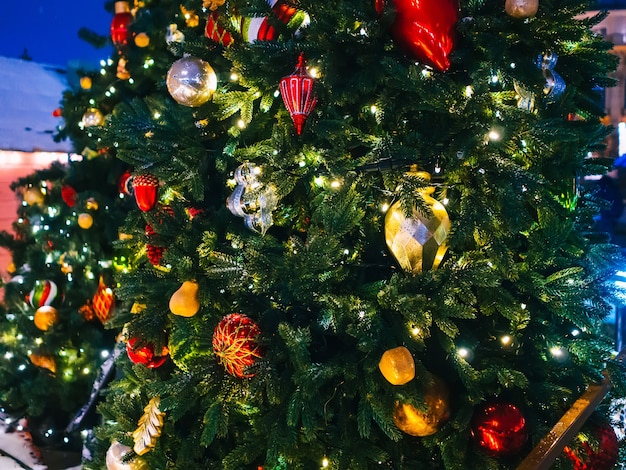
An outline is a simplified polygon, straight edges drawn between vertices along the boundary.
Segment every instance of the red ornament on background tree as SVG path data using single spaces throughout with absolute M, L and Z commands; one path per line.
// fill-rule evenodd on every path
M 110 33 L 113 44 L 118 50 L 123 48 L 128 45 L 130 34 L 129 27 L 133 19 L 130 9 L 129 1 L 115 1 L 115 12 L 110 27 Z
M 456 35 L 456 28 L 460 7 L 458 0 L 421 0 L 417 2 L 413 0 L 391 0 L 395 9 L 395 17 L 391 27 L 391 34 L 398 47 L 411 57 L 442 72 L 447 70 L 450 66 L 448 57 L 454 46 Z M 386 5 L 386 0 L 375 0 L 375 9 L 381 15 Z
M 614 468 L 617 462 L 619 454 L 619 443 L 614 429 L 607 423 L 595 424 L 591 426 L 591 432 L 580 432 L 573 441 L 571 445 L 565 447 L 563 452 L 567 459 L 572 462 L 574 470 L 609 470 Z
M 103 325 L 108 319 L 114 306 L 114 294 L 112 288 L 106 285 L 102 275 L 99 277 L 99 285 L 93 297 L 91 306 L 95 314 Z
M 147 212 L 151 210 L 156 203 L 158 190 L 159 181 L 157 177 L 151 174 L 140 174 L 132 177 L 132 186 L 136 202 L 140 210 Z
M 61 189 L 61 196 L 64 202 L 66 203 L 69 208 L 74 207 L 77 201 L 78 195 L 74 188 L 68 185 L 63 185 Z
M 476 444 L 486 453 L 494 457 L 500 458 L 518 454 L 527 442 L 528 432 L 525 417 L 515 405 L 504 402 L 486 403 L 475 410 L 471 425 L 471 434 Z
M 255 363 L 262 355 L 261 348 L 257 342 L 257 338 L 261 332 L 257 324 L 251 319 L 245 315 L 236 313 L 225 316 L 216 327 L 214 331 L 212 342 L 214 352 L 220 362 L 225 368 L 228 373 L 238 378 L 249 378 L 255 375 L 245 370 Z
M 169 357 L 169 349 L 164 345 L 158 353 L 155 350 L 155 345 L 151 343 L 146 343 L 136 337 L 127 340 L 126 347 L 127 354 L 130 360 L 135 364 L 141 364 L 149 368 L 157 368 L 163 365 Z
M 303 129 L 307 118 L 317 104 L 317 99 L 313 93 L 314 79 L 308 74 L 303 53 L 300 53 L 295 70 L 292 74 L 282 78 L 280 82 L 280 93 L 293 121 L 297 134 L 301 135 Z

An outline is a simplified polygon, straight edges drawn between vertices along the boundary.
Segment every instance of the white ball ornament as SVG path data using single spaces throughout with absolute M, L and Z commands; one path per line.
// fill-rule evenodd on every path
M 190 107 L 198 107 L 210 100 L 217 87 L 217 77 L 213 69 L 210 64 L 200 59 L 190 56 L 186 56 L 174 62 L 167 73 L 166 82 L 168 91 L 174 100 L 182 105 Z
M 138 458 L 134 458 L 128 462 L 123 461 L 124 457 L 133 450 L 131 448 L 122 444 L 117 441 L 114 441 L 106 452 L 106 464 L 107 470 L 148 470 L 147 466 L 143 460 Z

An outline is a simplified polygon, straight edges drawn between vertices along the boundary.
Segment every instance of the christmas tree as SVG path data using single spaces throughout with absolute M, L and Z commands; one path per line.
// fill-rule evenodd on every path
M 603 17 L 580 18 L 593 3 L 577 0 L 556 2 L 475 0 L 291 2 L 280 0 L 188 1 L 173 5 L 156 2 L 136 3 L 138 17 L 161 5 L 169 15 L 166 29 L 132 24 L 129 31 L 168 45 L 154 61 L 169 66 L 146 97 L 117 104 L 104 124 L 93 129 L 99 143 L 132 168 L 132 188 L 137 207 L 124 221 L 124 247 L 138 259 L 127 272 L 117 274 L 119 306 L 109 324 L 122 329 L 125 352 L 117 362 L 124 375 L 109 385 L 87 468 L 336 469 L 515 468 L 590 385 L 600 383 L 606 373 L 613 385 L 606 402 L 625 394 L 624 369 L 602 324 L 614 301 L 610 281 L 621 259 L 620 249 L 594 223 L 604 201 L 583 184 L 585 176 L 605 173 L 611 164 L 598 156 L 610 129 L 602 125 L 598 90 L 609 85 L 617 62 L 610 45 L 590 29 Z M 612 466 L 617 458 L 617 443 L 605 403 L 596 409 L 595 442 L 568 446 L 556 464 L 564 468 L 592 459 Z
M 133 202 L 130 194 L 128 166 L 97 142 L 91 129 L 103 124 L 107 115 L 117 103 L 142 94 L 142 90 L 153 88 L 155 83 L 150 74 L 154 62 L 148 57 L 156 51 L 148 41 L 132 50 L 133 70 L 141 70 L 132 81 L 125 67 L 126 59 L 121 53 L 129 12 L 115 13 L 110 5 L 112 15 L 119 38 L 102 38 L 84 29 L 83 36 L 94 44 L 113 43 L 120 52 L 102 63 L 99 70 L 81 69 L 70 72 L 78 75 L 75 84 L 70 73 L 70 88 L 59 98 L 61 105 L 53 114 L 63 118 L 54 140 L 70 139 L 77 153 L 69 156 L 68 160 L 37 171 L 13 183 L 12 188 L 23 201 L 14 224 L 15 233 L 2 233 L 0 243 L 12 251 L 14 276 L 5 286 L 6 295 L 1 318 L 3 336 L 0 344 L 5 360 L 1 365 L 0 402 L 12 418 L 27 416 L 29 428 L 37 445 L 49 447 L 65 446 L 69 440 L 79 451 L 82 444 L 77 431 L 88 429 L 96 422 L 95 405 L 100 398 L 100 388 L 114 375 L 113 358 L 119 352 L 114 349 L 119 329 L 103 326 L 113 313 L 115 302 L 114 272 L 130 269 L 132 253 L 114 249 L 114 245 L 124 234 L 119 232 L 119 226 Z M 158 9 L 149 19 L 160 27 Z
M 114 308 L 113 273 L 120 264 L 114 260 L 113 243 L 118 237 L 117 226 L 126 213 L 118 197 L 117 180 L 124 167 L 123 163 L 113 158 L 103 156 L 88 160 L 78 157 L 78 161 L 58 162 L 15 181 L 11 188 L 22 202 L 13 225 L 15 233 L 2 232 L 1 245 L 10 249 L 12 257 L 12 277 L 5 285 L 0 346 L 4 360 L 0 364 L 0 402 L 7 413 L 14 418 L 26 417 L 29 429 L 37 445 L 49 447 L 64 446 L 70 443 L 80 448 L 79 430 L 94 424 L 93 417 L 78 413 L 87 402 L 100 367 L 112 353 L 116 334 L 103 326 Z

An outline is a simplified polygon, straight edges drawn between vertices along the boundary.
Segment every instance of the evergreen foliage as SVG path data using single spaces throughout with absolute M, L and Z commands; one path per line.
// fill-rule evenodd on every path
M 624 371 L 602 326 L 612 306 L 611 277 L 622 260 L 620 252 L 594 225 L 602 201 L 582 184 L 584 176 L 606 171 L 610 163 L 593 156 L 610 130 L 602 125 L 596 89 L 608 86 L 617 62 L 610 45 L 589 29 L 602 18 L 578 19 L 593 3 L 579 0 L 542 0 L 536 17 L 524 21 L 505 15 L 502 0 L 462 0 L 450 70 L 442 73 L 405 56 L 390 37 L 395 12 L 391 2 L 380 16 L 371 0 L 297 1 L 292 4 L 311 21 L 299 30 L 272 17 L 265 0 L 231 0 L 217 8 L 220 23 L 235 39 L 227 48 L 203 36 L 210 1 L 184 0 L 183 9 L 200 15 L 199 23 L 189 22 L 178 3 L 150 1 L 139 7 L 138 18 L 158 10 L 165 21 L 134 23 L 134 33 L 147 32 L 153 44 L 164 40 L 164 25 L 174 25 L 185 37 L 154 54 L 149 95 L 124 101 L 111 110 L 105 125 L 92 131 L 99 143 L 140 174 L 148 172 L 160 179 L 159 200 L 151 211 L 132 210 L 121 229 L 132 237 L 118 244 L 134 253 L 134 268 L 117 276 L 119 306 L 110 325 L 158 350 L 167 345 L 170 359 L 158 369 L 132 363 L 124 354 L 117 360 L 122 376 L 109 386 L 87 469 L 104 469 L 105 453 L 114 440 L 133 448 L 132 436 L 148 402 L 157 396 L 166 418 L 148 453 L 128 456 L 152 468 L 289 469 L 333 468 L 338 469 L 514 468 L 590 384 L 600 381 L 607 366 L 617 391 L 624 389 Z M 439 268 L 410 274 L 399 267 L 385 245 L 383 208 L 399 200 L 406 214 L 425 209 L 422 193 L 431 184 L 452 220 L 447 252 Z M 509 458 L 491 457 L 472 442 L 470 421 L 477 406 L 499 400 L 516 404 L 526 418 L 530 438 L 526 445 Z M 263 356 L 246 370 L 253 378 L 229 376 L 212 349 L 214 330 L 224 317 L 234 312 L 247 315 L 260 326 Z M 196 108 L 178 105 L 166 91 L 166 67 L 187 54 L 209 62 L 218 75 L 218 88 L 212 100 Z M 317 105 L 299 137 L 277 91 L 280 79 L 291 73 L 301 52 L 316 71 Z M 235 188 L 234 171 L 244 163 L 257 165 L 259 184 L 242 197 L 249 207 L 258 205 L 268 190 L 277 198 L 272 225 L 263 236 L 249 229 L 224 204 Z M 396 403 L 407 403 L 422 411 L 437 376 L 449 391 L 450 417 L 430 436 L 412 437 L 399 430 L 393 419 Z M 406 345 L 415 360 L 416 378 L 401 387 L 389 384 L 377 367 L 385 350 Z M 246 42 L 232 21 L 233 16 L 267 15 L 282 35 L 276 41 Z M 197 281 L 201 310 L 191 318 L 170 314 L 169 299 L 183 281 Z M 567 85 L 563 95 L 550 97 L 537 58 L 551 51 L 559 57 L 555 69 Z M 519 108 L 515 85 L 534 94 L 534 109 Z M 164 249 L 158 264 L 147 258 L 147 244 Z M 409 172 L 413 164 L 432 175 L 430 182 Z

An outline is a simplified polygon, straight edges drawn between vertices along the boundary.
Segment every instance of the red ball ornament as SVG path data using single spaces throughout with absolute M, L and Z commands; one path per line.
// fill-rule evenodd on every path
M 395 10 L 395 16 L 391 29 L 391 35 L 399 47 L 409 56 L 441 71 L 446 71 L 450 65 L 448 57 L 454 45 L 456 37 L 456 29 L 460 8 L 458 0 L 422 0 L 418 1 L 410 0 L 392 0 Z M 375 7 L 379 14 L 384 10 L 386 0 L 375 0 Z
M 614 468 L 617 462 L 619 453 L 619 445 L 617 437 L 613 428 L 608 424 L 604 424 L 599 425 L 595 424 L 591 426 L 591 436 L 585 432 L 580 432 L 574 440 L 573 445 L 565 447 L 563 452 L 567 459 L 572 462 L 574 470 L 609 470 Z
M 61 196 L 63 200 L 69 208 L 74 207 L 77 201 L 78 195 L 74 188 L 68 185 L 63 185 L 61 189 Z
M 251 319 L 245 315 L 236 313 L 225 316 L 216 327 L 214 331 L 212 342 L 214 352 L 221 364 L 225 367 L 227 372 L 232 375 L 239 378 L 246 378 L 253 377 L 255 374 L 246 372 L 246 369 L 253 364 L 258 359 L 262 357 L 262 352 L 260 347 L 256 341 L 261 332 L 257 324 Z
M 129 27 L 133 18 L 130 9 L 129 1 L 115 1 L 115 12 L 110 27 L 110 31 L 111 39 L 115 47 L 118 49 L 125 47 L 128 43 L 130 36 Z
M 163 365 L 167 360 L 169 356 L 169 349 L 164 345 L 158 355 L 155 352 L 155 348 L 154 344 L 141 342 L 138 338 L 131 338 L 126 344 L 126 349 L 129 359 L 135 364 L 142 364 L 149 368 L 157 368 Z
M 131 172 L 127 170 L 119 177 L 118 183 L 118 190 L 120 194 L 128 195 L 129 196 L 133 194 L 132 181 L 133 181 Z
M 485 404 L 476 410 L 472 419 L 471 433 L 474 440 L 486 453 L 495 457 L 504 457 L 517 454 L 524 446 L 528 438 L 528 432 L 525 418 L 519 409 L 514 404 L 500 402 Z
M 59 108 L 55 108 L 52 112 L 52 116 L 55 117 L 61 117 L 62 115 L 62 109 L 58 107 Z
M 307 118 L 317 104 L 317 99 L 313 92 L 314 80 L 306 71 L 304 55 L 300 53 L 295 70 L 292 74 L 282 78 L 280 81 L 280 93 L 294 123 L 297 135 L 301 135 L 305 123 Z
M 146 212 L 151 210 L 154 206 L 156 202 L 159 182 L 157 177 L 151 174 L 142 174 L 132 177 L 132 186 L 136 202 L 140 210 Z

